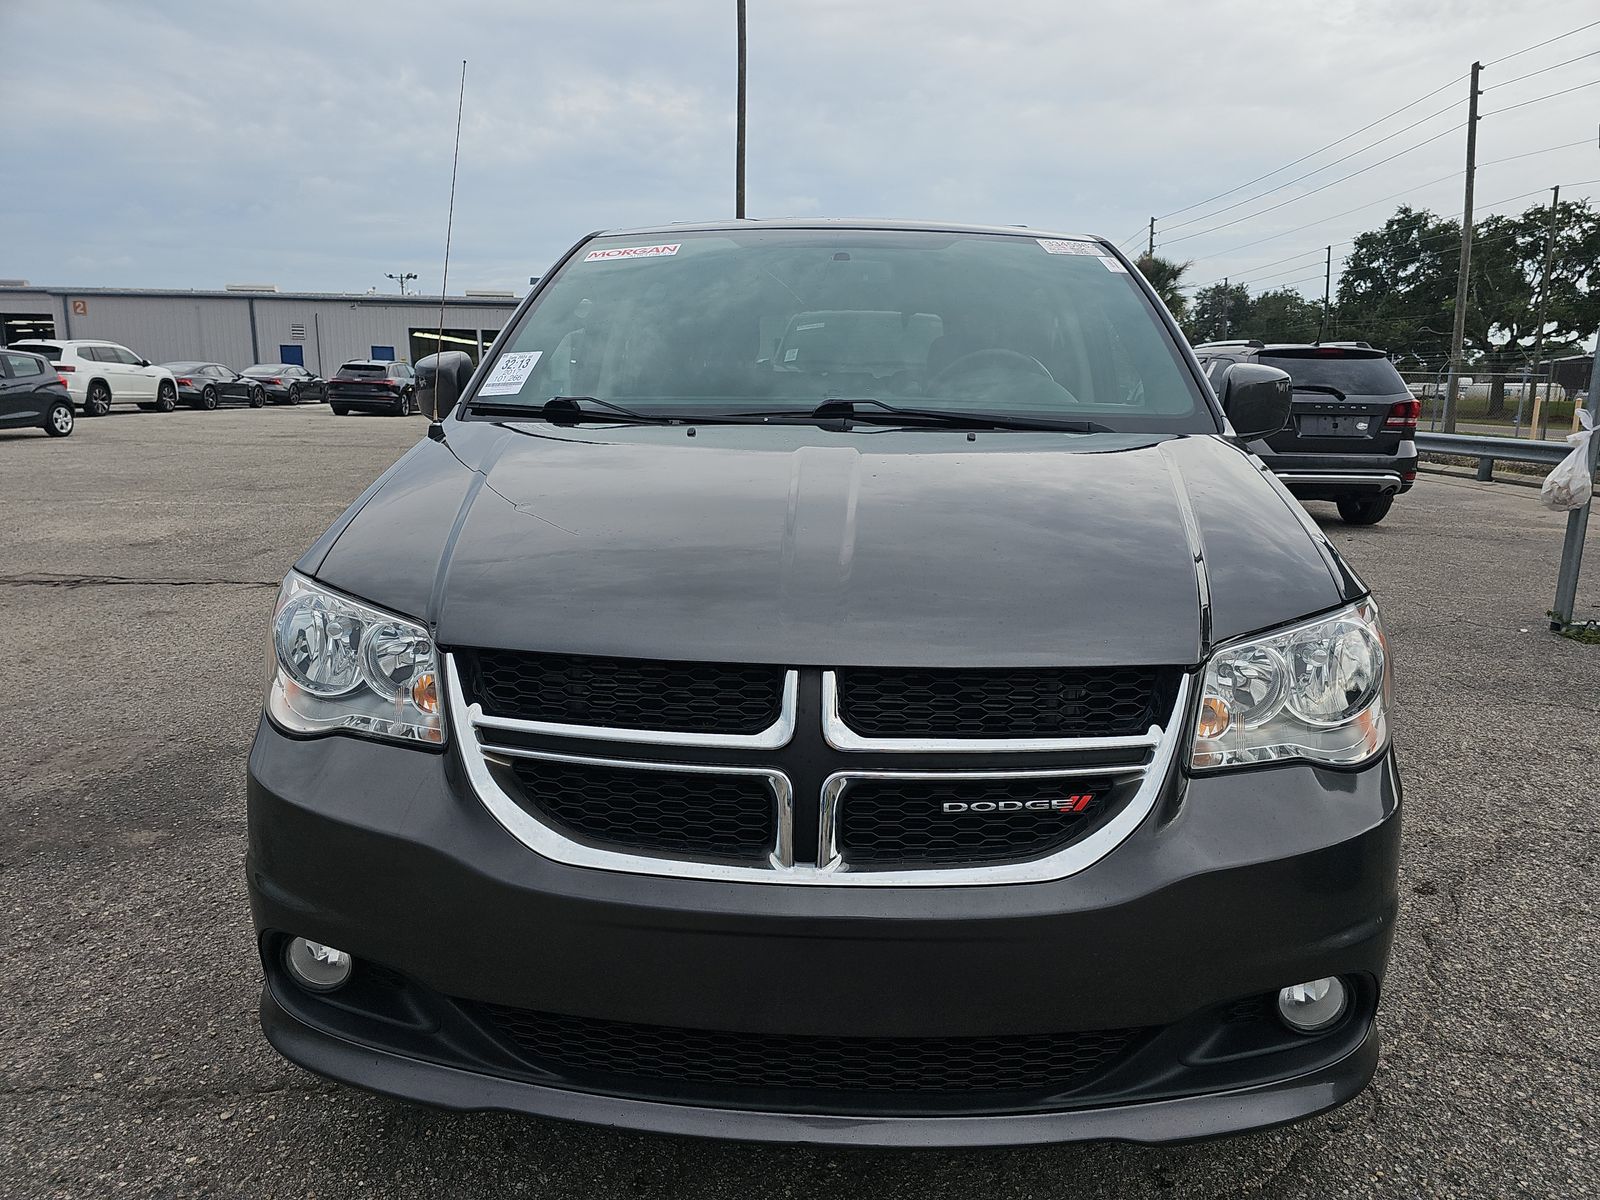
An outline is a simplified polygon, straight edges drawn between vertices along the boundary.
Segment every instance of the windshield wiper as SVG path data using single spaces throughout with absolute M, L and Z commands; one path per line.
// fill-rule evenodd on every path
M 1324 385 L 1291 383 L 1291 391 L 1298 392 L 1310 392 L 1330 395 L 1341 401 L 1347 400 L 1346 393 L 1335 387 Z
M 741 416 L 804 417 L 816 421 L 837 420 L 844 422 L 854 419 L 882 423 L 892 418 L 923 424 L 967 428 L 1034 430 L 1079 433 L 1104 433 L 1115 432 L 1111 427 L 1087 420 L 1037 418 L 988 413 L 898 406 L 873 397 L 855 398 L 827 398 L 813 409 L 747 413 Z
M 679 414 L 642 413 L 600 398 L 589 396 L 554 396 L 538 406 L 475 400 L 469 406 L 472 412 L 488 415 L 520 417 L 524 419 L 543 419 L 556 424 L 570 424 L 587 421 L 623 422 L 645 424 L 689 424 L 717 418 L 690 417 Z

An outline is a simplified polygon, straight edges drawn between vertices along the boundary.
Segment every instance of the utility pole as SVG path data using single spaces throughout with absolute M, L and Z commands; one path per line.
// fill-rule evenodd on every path
M 1223 310 L 1223 321 L 1222 340 L 1226 340 L 1231 329 L 1231 296 L 1228 277 L 1224 277 L 1222 284 Z
M 1452 433 L 1456 430 L 1456 416 L 1470 272 L 1471 245 L 1473 232 L 1473 206 L 1477 125 L 1478 121 L 1479 81 L 1482 64 L 1475 61 L 1471 66 L 1466 152 L 1464 207 L 1461 237 L 1461 248 L 1450 363 L 1450 372 L 1444 411 L 1443 432 Z
M 746 0 L 736 0 L 737 26 L 737 82 L 736 181 L 735 218 L 742 220 L 745 216 L 746 122 L 747 90 L 746 31 Z
M 1320 343 L 1326 339 L 1328 328 L 1328 320 L 1331 291 L 1331 245 L 1327 247 L 1325 267 L 1325 287 L 1318 341 Z
M 1544 339 L 1546 310 L 1557 230 L 1559 193 L 1559 184 L 1552 188 L 1552 197 L 1547 242 L 1542 271 L 1536 319 L 1536 337 L 1532 358 L 1531 378 L 1535 389 L 1539 386 L 1537 378 Z M 1548 431 L 1548 403 L 1539 409 L 1539 417 L 1532 435 L 1539 439 L 1545 438 Z
M 406 282 L 418 279 L 417 273 L 407 272 L 400 273 L 385 273 L 386 277 L 397 282 L 399 286 L 399 291 L 402 296 L 406 294 Z
M 1152 260 L 1154 259 L 1154 245 L 1156 218 L 1152 216 L 1149 222 L 1149 231 L 1147 247 L 1147 257 Z

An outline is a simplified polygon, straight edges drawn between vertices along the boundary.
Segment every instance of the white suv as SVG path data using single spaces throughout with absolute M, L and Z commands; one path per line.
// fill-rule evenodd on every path
M 89 416 L 99 416 L 109 412 L 113 403 L 133 403 L 144 409 L 171 412 L 176 405 L 177 393 L 175 378 L 170 370 L 156 366 L 119 344 L 94 340 L 21 341 L 8 348 L 38 354 L 50 360 L 66 381 L 73 403 Z

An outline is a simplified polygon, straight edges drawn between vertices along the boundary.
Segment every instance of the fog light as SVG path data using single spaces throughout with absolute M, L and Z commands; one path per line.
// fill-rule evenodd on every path
M 301 986 L 311 991 L 326 992 L 337 989 L 348 980 L 352 972 L 353 960 L 349 954 L 323 944 L 296 936 L 288 942 L 284 955 L 285 963 L 290 974 Z
M 1307 1034 L 1320 1032 L 1331 1027 L 1343 1016 L 1348 1006 L 1348 992 L 1341 980 L 1333 976 L 1283 988 L 1278 994 L 1278 1011 L 1283 1022 L 1292 1029 Z

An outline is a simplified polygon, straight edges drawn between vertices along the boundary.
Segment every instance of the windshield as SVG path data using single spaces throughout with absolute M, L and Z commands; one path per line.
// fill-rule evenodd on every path
M 1315 354 L 1308 355 L 1262 354 L 1259 362 L 1288 372 L 1294 384 L 1334 388 L 1347 395 L 1387 396 L 1407 393 L 1406 385 L 1388 357 Z
M 1089 421 L 1121 431 L 1215 432 L 1217 425 L 1150 303 L 1119 262 L 1094 243 L 1004 235 L 891 230 L 752 230 L 678 232 L 649 246 L 639 238 L 601 238 L 585 244 L 545 287 L 485 376 L 477 397 L 485 404 L 537 407 L 556 396 L 591 397 L 644 413 L 702 414 L 810 410 L 827 398 L 875 399 L 894 405 L 1055 420 Z

